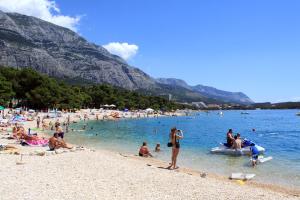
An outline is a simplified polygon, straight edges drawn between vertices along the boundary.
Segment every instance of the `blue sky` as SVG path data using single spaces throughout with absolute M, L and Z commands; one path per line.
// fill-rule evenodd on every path
M 300 100 L 300 90 L 295 86 L 300 85 L 300 1 L 252 0 L 156 0 L 55 0 L 56 4 L 62 14 L 70 16 L 81 16 L 77 26 L 78 32 L 88 40 L 100 45 L 104 45 L 113 42 L 124 42 L 138 46 L 137 54 L 128 60 L 130 64 L 143 70 L 154 77 L 174 77 L 183 79 L 191 85 L 202 84 L 216 87 L 220 89 L 231 91 L 241 91 L 245 93 L 257 102 L 269 101 L 273 102 L 295 100 Z

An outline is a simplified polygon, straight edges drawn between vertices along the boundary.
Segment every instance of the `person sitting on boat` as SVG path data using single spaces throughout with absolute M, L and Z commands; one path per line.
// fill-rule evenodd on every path
M 238 133 L 235 137 L 234 135 L 233 149 L 238 150 L 242 148 L 242 141 L 240 137 L 240 133 Z
M 232 147 L 234 142 L 233 132 L 232 129 L 229 129 L 227 133 L 227 143 L 225 145 L 228 147 Z
M 253 142 L 250 146 L 250 151 L 252 158 L 252 166 L 254 167 L 256 166 L 259 153 L 259 151 Z
M 146 157 L 150 156 L 151 158 L 152 156 L 152 155 L 149 150 L 147 146 L 147 143 L 145 142 L 143 142 L 143 144 L 140 148 L 139 152 L 139 156 Z

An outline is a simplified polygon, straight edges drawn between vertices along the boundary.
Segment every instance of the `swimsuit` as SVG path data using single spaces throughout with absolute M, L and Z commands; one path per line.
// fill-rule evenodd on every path
M 256 160 L 258 159 L 258 155 L 259 153 L 258 149 L 254 146 L 251 146 L 250 149 L 252 153 L 252 158 Z
M 60 132 L 59 134 L 58 132 L 58 136 L 62 138 L 63 140 L 64 136 L 64 132 Z
M 180 148 L 180 145 L 179 140 L 176 140 L 176 135 L 175 137 L 175 148 L 178 149 Z

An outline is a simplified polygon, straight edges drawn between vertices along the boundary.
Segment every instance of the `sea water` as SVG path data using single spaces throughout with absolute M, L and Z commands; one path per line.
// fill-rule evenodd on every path
M 218 111 L 212 111 L 208 113 L 202 112 L 196 113 L 192 116 L 174 117 L 167 117 L 136 119 L 123 119 L 115 121 L 90 121 L 86 122 L 82 121 L 71 125 L 70 130 L 75 129 L 66 134 L 66 139 L 70 142 L 95 148 L 99 148 L 127 153 L 137 154 L 140 147 L 143 141 L 147 142 L 150 149 L 154 150 L 156 144 L 161 143 L 161 152 L 157 153 L 153 153 L 155 158 L 170 162 L 170 148 L 167 147 L 170 129 L 174 126 L 184 131 L 184 138 L 181 142 L 181 147 L 178 159 L 178 165 L 192 168 L 201 171 L 205 171 L 222 175 L 228 176 L 233 172 L 256 173 L 255 181 L 271 184 L 277 184 L 299 189 L 300 187 L 300 117 L 295 115 L 300 110 L 252 110 L 250 111 L 242 111 L 250 114 L 241 114 L 241 111 L 223 111 L 223 115 L 219 115 Z M 230 127 L 236 133 L 240 133 L 242 137 L 249 139 L 266 149 L 265 156 L 272 156 L 274 160 L 258 165 L 255 169 L 250 166 L 249 156 L 240 156 L 216 155 L 210 153 L 210 149 L 219 145 L 219 142 L 226 142 L 226 133 Z M 82 128 L 87 122 L 87 128 L 83 132 Z

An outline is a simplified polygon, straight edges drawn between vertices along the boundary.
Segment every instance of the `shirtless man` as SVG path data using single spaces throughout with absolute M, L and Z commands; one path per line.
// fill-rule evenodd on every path
M 233 143 L 233 147 L 236 151 L 237 150 L 242 148 L 242 141 L 240 137 L 240 136 L 239 132 L 235 137 L 234 135 L 234 139 L 235 139 Z
M 72 149 L 72 147 L 67 145 L 64 141 L 65 140 L 60 139 L 62 140 L 57 139 L 59 138 L 58 133 L 54 133 L 53 138 L 52 136 L 49 140 L 49 147 L 51 151 L 56 150 L 54 149 L 65 148 Z

